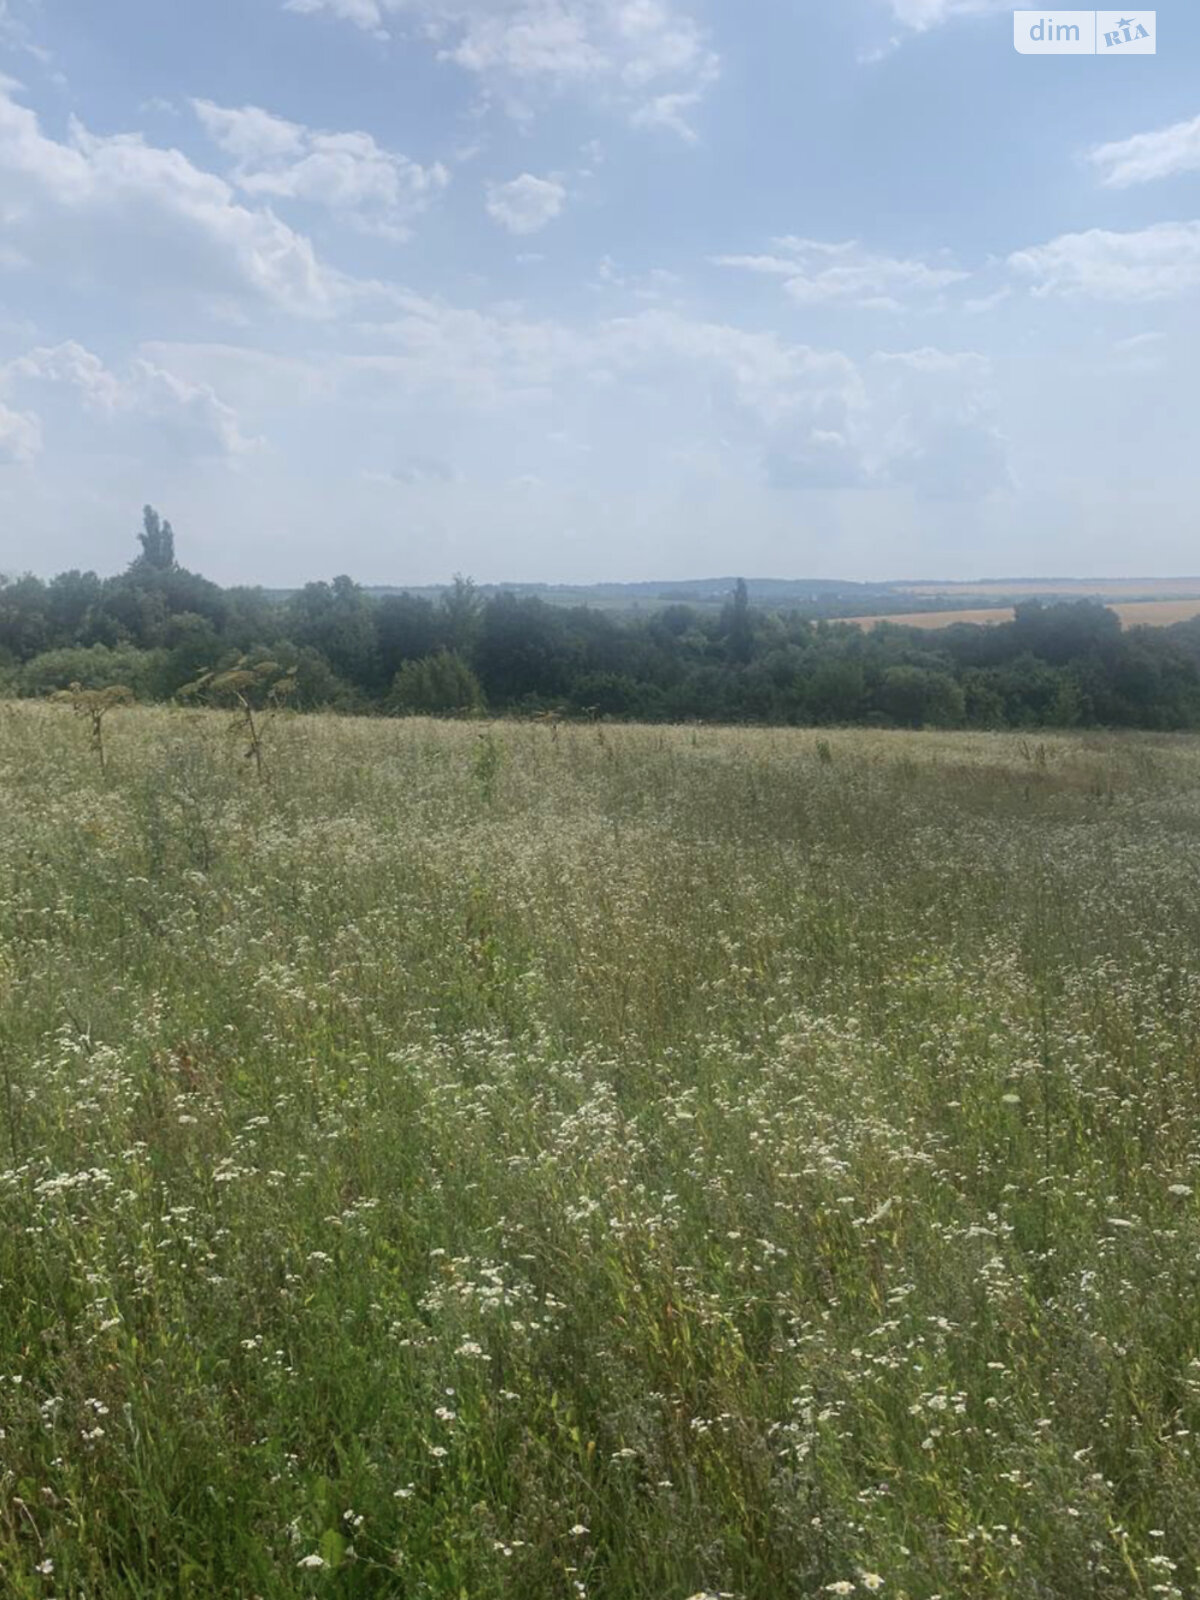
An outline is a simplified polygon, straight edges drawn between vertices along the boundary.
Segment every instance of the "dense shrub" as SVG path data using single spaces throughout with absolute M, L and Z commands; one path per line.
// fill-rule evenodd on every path
M 419 660 L 406 662 L 396 674 L 388 701 L 389 709 L 398 714 L 417 714 L 438 715 L 479 713 L 484 707 L 484 696 L 478 678 L 465 661 L 455 652 L 441 650 L 436 654 Z

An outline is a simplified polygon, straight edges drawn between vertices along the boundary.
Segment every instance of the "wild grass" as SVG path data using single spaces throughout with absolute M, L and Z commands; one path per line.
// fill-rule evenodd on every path
M 132 709 L 107 726 L 105 772 L 69 710 L 0 705 L 0 1592 L 14 1600 L 247 1600 L 306 1595 L 451 1600 L 682 1600 L 700 1594 L 792 1600 L 827 1594 L 1085 1600 L 1197 1594 L 1200 1542 L 1200 741 L 1161 737 L 1021 737 L 524 726 L 280 718 L 261 784 L 221 713 Z

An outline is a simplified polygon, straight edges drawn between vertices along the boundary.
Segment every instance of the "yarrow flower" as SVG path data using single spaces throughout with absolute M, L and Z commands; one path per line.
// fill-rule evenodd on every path
M 296 1566 L 303 1569 L 320 1569 L 325 1567 L 326 1563 L 323 1557 L 315 1553 L 311 1553 L 300 1559 Z

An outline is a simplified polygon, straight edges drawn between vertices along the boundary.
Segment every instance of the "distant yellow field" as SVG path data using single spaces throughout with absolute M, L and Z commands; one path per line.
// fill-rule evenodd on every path
M 1200 614 L 1200 599 L 1179 600 L 1165 599 L 1153 601 L 1121 603 L 1112 607 L 1120 616 L 1125 627 L 1143 624 L 1162 626 L 1191 620 Z
M 897 586 L 900 592 L 922 597 L 989 597 L 1076 595 L 1082 597 L 1097 596 L 1116 599 L 1145 597 L 1194 599 L 1200 596 L 1200 577 L 1174 578 L 1082 579 L 1006 581 L 992 581 L 976 583 L 909 584 Z
M 993 607 L 984 609 L 932 611 L 840 619 L 867 629 L 884 622 L 911 627 L 936 630 L 963 623 L 990 625 L 1014 621 L 1013 607 Z M 1108 607 L 1119 615 L 1125 628 L 1139 625 L 1164 626 L 1190 620 L 1200 615 L 1200 599 L 1164 599 L 1159 600 L 1116 603 Z

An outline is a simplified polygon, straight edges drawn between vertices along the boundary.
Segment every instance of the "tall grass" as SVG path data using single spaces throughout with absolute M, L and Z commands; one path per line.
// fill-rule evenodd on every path
M 15 1600 L 323 1596 L 504 1600 L 686 1600 L 689 1595 L 1108 1598 L 1195 1595 L 1200 1559 L 1200 743 L 1192 740 L 516 727 L 289 718 L 273 726 L 260 785 L 218 714 L 139 710 L 112 719 L 103 774 L 69 713 L 26 704 L 0 708 L 0 1589 Z

